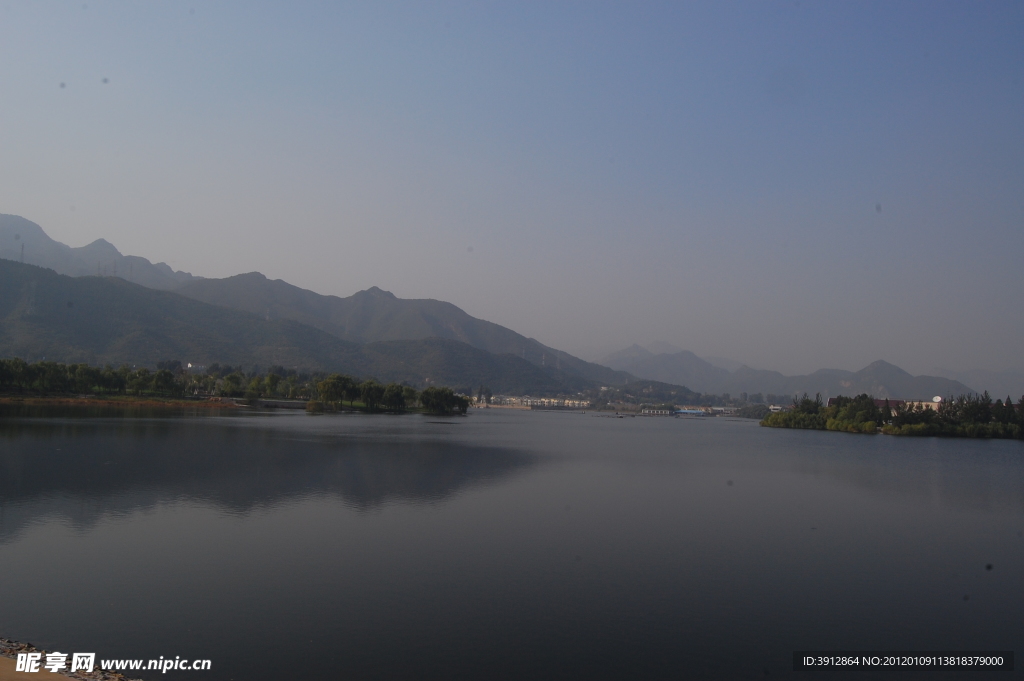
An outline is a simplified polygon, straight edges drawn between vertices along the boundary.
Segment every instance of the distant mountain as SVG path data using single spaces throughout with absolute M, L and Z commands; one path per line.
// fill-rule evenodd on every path
M 73 362 L 153 365 L 159 360 L 174 359 L 200 364 L 217 363 L 321 367 L 350 366 L 357 347 L 310 327 L 287 321 L 267 322 L 248 314 L 207 305 L 168 292 L 155 290 L 112 277 L 70 277 L 37 267 L 0 259 L 0 287 L 5 293 L 0 299 L 0 356 L 17 356 L 29 361 L 47 360 Z
M 947 397 L 975 391 L 962 383 L 935 376 L 915 376 L 892 364 L 879 360 L 844 378 L 840 377 L 838 389 L 847 391 L 854 394 L 867 393 L 879 398 L 926 399 L 935 396 Z
M 743 366 L 731 372 L 716 366 L 687 351 L 669 354 L 654 354 L 636 345 L 606 357 L 602 362 L 607 366 L 628 372 L 638 377 L 685 386 L 699 392 L 708 393 L 796 395 L 806 392 L 811 395 L 821 393 L 824 397 L 867 393 L 879 398 L 912 399 L 928 399 L 936 395 L 943 396 L 973 392 L 968 386 L 958 381 L 936 376 L 914 376 L 896 366 L 880 360 L 856 372 L 834 369 L 823 369 L 805 376 L 786 376 L 776 371 L 758 370 Z
M 640 377 L 678 385 L 684 385 L 694 391 L 706 393 L 718 393 L 729 377 L 729 372 L 713 365 L 688 351 L 684 351 L 673 353 L 655 354 L 637 345 L 633 346 L 608 356 L 601 362 L 605 365 Z
M 684 349 L 665 342 L 657 341 L 656 342 L 650 343 L 645 346 L 645 349 L 654 354 L 674 354 L 682 351 Z
M 637 344 L 634 344 L 629 347 L 610 354 L 598 361 L 599 364 L 618 370 L 625 371 L 628 366 L 642 362 L 655 356 L 655 353 Z
M 879 398 L 909 399 L 922 400 L 938 395 L 944 397 L 974 392 L 971 388 L 959 382 L 935 376 L 914 376 L 892 364 L 879 360 L 856 372 L 834 369 L 823 369 L 804 376 L 785 376 L 778 372 L 743 368 L 732 374 L 723 386 L 723 391 L 738 394 L 742 392 L 785 395 L 821 393 L 825 397 L 867 393 Z
M 701 358 L 712 365 L 716 367 L 724 369 L 731 373 L 736 371 L 745 365 L 743 363 L 732 359 L 714 356 L 708 356 L 706 355 Z
M 445 385 L 463 390 L 474 391 L 484 384 L 494 392 L 518 395 L 526 394 L 539 395 L 577 392 L 596 387 L 595 383 L 581 377 L 564 373 L 552 367 L 539 367 L 517 356 L 508 354 L 496 355 L 455 340 L 440 338 L 428 338 L 412 340 L 374 342 L 361 346 L 360 360 L 352 371 L 363 376 L 372 376 L 382 381 L 407 381 L 419 386 L 432 385 Z
M 487 384 L 493 391 L 538 394 L 575 391 L 594 386 L 623 386 L 639 377 L 705 393 L 820 394 L 827 396 L 867 392 L 879 397 L 920 399 L 972 391 L 963 382 L 936 376 L 914 376 L 890 364 L 878 361 L 858 372 L 825 369 L 806 376 L 794 376 L 706 360 L 663 343 L 646 349 L 635 345 L 592 364 L 496 324 L 475 318 L 448 302 L 425 299 L 402 299 L 375 287 L 346 298 L 321 295 L 254 272 L 224 279 L 203 279 L 139 257 L 124 255 L 103 239 L 76 249 L 50 239 L 38 225 L 18 216 L 0 215 L 0 341 L 0 355 L 75 361 L 148 364 L 167 359 L 265 366 L 273 365 L 344 371 L 357 375 L 418 383 L 437 382 L 459 387 Z
M 623 385 L 636 377 L 583 360 L 493 323 L 474 318 L 450 303 L 434 300 L 400 299 L 388 292 L 375 287 L 346 298 L 321 295 L 278 280 L 270 280 L 257 272 L 221 279 L 205 279 L 183 272 L 175 272 L 164 263 L 153 264 L 143 258 L 121 255 L 114 246 L 101 239 L 81 248 L 71 248 L 53 240 L 36 224 L 18 216 L 0 214 L 0 258 L 20 261 L 24 245 L 24 262 L 48 268 L 70 276 L 115 276 L 157 290 L 172 290 L 197 301 L 248 312 L 268 320 L 293 320 L 326 332 L 342 340 L 363 344 L 381 341 L 417 340 L 439 338 L 455 340 L 495 355 L 513 354 L 541 369 L 541 375 L 562 377 L 556 380 L 575 385 L 594 383 L 605 385 Z
M 508 354 L 517 356 L 548 372 L 606 385 L 624 385 L 634 377 L 598 364 L 587 362 L 562 351 L 551 348 L 497 324 L 475 318 L 451 303 L 429 299 L 401 299 L 389 292 L 373 287 L 345 298 L 321 295 L 292 285 L 282 280 L 272 280 L 256 272 L 220 279 L 197 279 L 175 291 L 184 296 L 207 303 L 249 312 L 270 320 L 291 319 L 319 329 L 344 340 L 359 343 L 421 339 L 433 337 L 455 340 L 496 355 Z
M 142 257 L 122 255 L 113 245 L 103 239 L 99 239 L 83 247 L 73 248 L 51 239 L 39 225 L 19 216 L 0 214 L 0 258 L 48 268 L 65 275 L 78 277 L 92 275 L 115 276 L 153 289 L 172 290 L 197 278 L 186 272 L 176 272 L 163 262 L 155 264 Z
M 485 384 L 496 392 L 544 394 L 575 391 L 596 385 L 586 379 L 566 374 L 554 366 L 540 367 L 515 355 L 495 355 L 455 340 L 438 338 L 358 344 L 290 319 L 267 320 L 253 314 L 200 302 L 171 292 L 154 290 L 113 277 L 70 277 L 34 266 L 0 259 L 0 357 L 19 357 L 28 361 L 86 362 L 92 364 L 133 364 L 153 367 L 157 361 L 175 359 L 196 364 L 218 363 L 266 368 L 271 366 L 345 372 L 358 377 L 375 377 L 383 381 L 407 381 L 417 385 L 438 384 L 463 389 Z

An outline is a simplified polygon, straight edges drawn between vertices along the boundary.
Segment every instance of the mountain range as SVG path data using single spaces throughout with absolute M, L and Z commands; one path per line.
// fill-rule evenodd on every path
M 743 365 L 733 371 L 716 366 L 688 351 L 657 354 L 638 345 L 634 345 L 603 358 L 600 363 L 643 378 L 687 386 L 693 391 L 716 394 L 729 393 L 733 395 L 760 393 L 766 395 L 820 394 L 824 397 L 867 393 L 879 398 L 910 399 L 919 400 L 939 396 L 957 395 L 974 391 L 962 382 L 938 376 L 914 376 L 892 364 L 879 360 L 856 372 L 836 369 L 822 369 L 807 375 L 787 376 L 775 371 L 757 370 Z
M 404 340 L 408 341 L 434 337 L 458 341 L 495 355 L 515 355 L 536 366 L 605 385 L 623 385 L 633 377 L 598 364 L 590 363 L 521 335 L 503 326 L 475 318 L 451 303 L 429 299 L 401 299 L 386 291 L 373 287 L 345 298 L 323 295 L 254 272 L 221 279 L 198 279 L 178 288 L 175 293 L 206 303 L 248 312 L 269 319 L 291 319 L 324 331 L 338 338 L 355 343 Z
M 170 292 L 147 288 L 115 277 L 71 277 L 35 266 L 0 259 L 0 356 L 37 360 L 119 365 L 123 363 L 151 366 L 167 358 L 200 365 L 216 362 L 236 365 L 337 371 L 387 381 L 407 381 L 418 385 L 439 384 L 468 389 L 483 384 L 498 392 L 543 394 L 579 391 L 593 386 L 592 382 L 554 367 L 540 367 L 516 355 L 490 353 L 456 340 L 435 337 L 360 344 L 344 340 L 316 328 L 290 319 L 267 320 L 251 313 L 205 303 Z
M 449 302 L 426 299 L 402 299 L 375 286 L 348 297 L 322 295 L 255 272 L 219 279 L 204 278 L 135 256 L 125 256 L 103 238 L 77 249 L 50 239 L 39 225 L 16 215 L 0 215 L 0 279 L 4 293 L 0 305 L 0 356 L 100 363 L 152 365 L 165 360 L 329 370 L 425 385 L 437 382 L 463 388 L 484 384 L 497 392 L 547 394 L 629 384 L 638 377 L 705 393 L 794 395 L 804 392 L 826 396 L 866 392 L 881 397 L 920 399 L 972 391 L 955 377 L 915 376 L 881 360 L 857 372 L 824 369 L 805 376 L 785 376 L 778 372 L 753 369 L 730 360 L 703 358 L 665 343 L 650 349 L 635 345 L 590 363 L 502 326 L 473 317 Z
M 205 279 L 133 256 L 125 256 L 103 239 L 76 250 L 53 240 L 38 225 L 18 216 L 1 215 L 0 220 L 0 262 L 6 295 L 0 306 L 0 354 L 30 359 L 145 364 L 172 358 L 189 361 L 329 370 L 421 384 L 442 383 L 459 387 L 484 384 L 496 391 L 540 394 L 578 391 L 598 385 L 626 385 L 633 377 L 546 346 L 502 326 L 475 318 L 444 301 L 402 299 L 375 287 L 346 298 L 324 296 L 254 272 L 224 279 Z M 25 268 L 14 267 L 22 257 L 23 244 Z

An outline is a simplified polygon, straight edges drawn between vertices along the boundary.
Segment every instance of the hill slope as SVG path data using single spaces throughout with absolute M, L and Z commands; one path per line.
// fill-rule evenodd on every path
M 34 266 L 0 259 L 0 357 L 20 357 L 28 361 L 50 361 L 148 365 L 171 358 L 195 364 L 223 363 L 248 367 L 279 365 L 287 367 L 341 372 L 388 381 L 406 381 L 421 386 L 431 382 L 465 389 L 483 384 L 498 392 L 531 392 L 539 394 L 578 390 L 593 384 L 550 367 L 540 368 L 514 355 L 497 356 L 455 340 L 439 338 L 356 344 L 291 319 L 267 320 L 248 313 L 203 303 L 169 292 L 151 289 L 113 277 L 70 277 Z
M 404 300 L 375 287 L 346 298 L 322 295 L 299 288 L 280 280 L 269 280 L 260 273 L 249 273 L 223 279 L 205 280 L 185 272 L 175 272 L 164 263 L 153 264 L 143 258 L 123 255 L 103 238 L 81 248 L 71 248 L 50 238 L 39 225 L 18 216 L 0 214 L 0 258 L 45 267 L 70 276 L 116 276 L 153 289 L 173 290 L 198 301 L 251 313 L 267 320 L 293 320 L 355 343 L 422 339 L 436 337 L 456 340 L 496 355 L 514 354 L 541 368 L 544 374 L 576 378 L 608 385 L 623 385 L 635 377 L 578 358 L 525 337 L 505 327 L 472 317 L 453 304 L 435 300 Z
M 636 376 L 678 385 L 684 385 L 693 390 L 704 393 L 720 393 L 729 376 L 729 372 L 713 365 L 689 351 L 655 354 L 637 345 L 633 345 L 629 348 L 615 353 L 602 360 L 602 364 L 627 372 Z
M 622 385 L 633 379 L 631 375 L 588 362 L 525 337 L 505 327 L 473 317 L 451 303 L 429 299 L 401 299 L 386 291 L 374 287 L 345 298 L 321 295 L 278 280 L 271 280 L 256 272 L 220 279 L 202 279 L 193 281 L 176 290 L 181 295 L 212 304 L 245 311 L 270 319 L 292 319 L 325 331 L 344 340 L 360 343 L 421 339 L 435 337 L 457 340 L 490 353 L 515 355 L 545 370 L 554 369 L 557 373 L 607 385 Z
M 83 247 L 73 248 L 50 238 L 39 225 L 19 216 L 0 214 L 0 259 L 19 261 L 51 269 L 61 274 L 72 276 L 105 275 L 116 276 L 150 288 L 172 290 L 194 279 L 191 274 L 180 271 L 176 272 L 164 263 L 154 264 L 142 257 L 122 255 L 113 245 L 103 239 L 99 239 Z

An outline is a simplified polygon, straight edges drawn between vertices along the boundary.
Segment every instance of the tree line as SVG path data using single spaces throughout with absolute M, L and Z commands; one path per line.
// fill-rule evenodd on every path
M 918 404 L 911 407 L 900 405 L 891 410 L 892 417 L 883 428 L 883 433 L 903 435 L 1011 438 L 1024 438 L 1024 395 L 1020 398 L 1015 406 L 1011 397 L 993 400 L 987 391 L 982 394 L 962 395 L 942 401 L 937 410 L 927 409 Z
M 48 396 L 53 395 L 87 395 L 179 398 L 220 396 L 247 399 L 253 402 L 262 399 L 295 399 L 315 402 L 328 407 L 343 407 L 346 400 L 350 409 L 401 411 L 418 407 L 433 413 L 466 413 L 470 403 L 468 398 L 445 387 L 429 387 L 421 392 L 410 386 L 393 383 L 382 384 L 373 379 L 361 381 L 351 376 L 318 372 L 300 372 L 275 366 L 262 373 L 257 371 L 245 372 L 242 367 L 214 364 L 201 373 L 186 372 L 179 361 L 159 362 L 155 373 L 148 368 L 119 367 L 47 362 L 30 363 L 15 359 L 0 359 L 0 393 L 12 395 Z
M 800 398 L 794 398 L 790 410 L 766 415 L 761 422 L 763 426 L 789 428 L 814 429 L 873 434 L 879 431 L 893 435 L 1002 438 L 1024 438 L 1024 395 L 1015 406 L 1011 397 L 994 400 L 987 392 L 948 398 L 939 403 L 936 410 L 919 404 L 897 403 L 891 406 L 887 398 L 880 406 L 871 395 L 863 394 L 853 397 L 838 396 L 829 406 L 823 404 L 820 393 L 812 400 L 806 393 Z
M 6 394 L 39 395 L 94 394 L 100 395 L 153 394 L 172 396 L 184 395 L 183 387 L 172 372 L 164 369 L 153 372 L 146 368 L 134 369 L 127 366 L 116 368 L 109 366 L 99 368 L 84 364 L 64 364 L 53 362 L 28 363 L 18 358 L 0 360 L 0 391 Z
M 394 383 L 384 385 L 372 379 L 360 383 L 352 377 L 342 374 L 332 374 L 316 384 L 318 399 L 316 403 L 344 407 L 344 401 L 348 400 L 350 408 L 354 408 L 356 400 L 360 400 L 362 407 L 369 411 L 381 411 L 400 412 L 415 407 L 417 403 L 427 412 L 441 414 L 466 413 L 470 404 L 469 398 L 463 395 L 457 394 L 449 387 L 429 387 L 420 392 L 411 386 Z M 313 403 L 309 409 L 316 412 L 322 408 Z

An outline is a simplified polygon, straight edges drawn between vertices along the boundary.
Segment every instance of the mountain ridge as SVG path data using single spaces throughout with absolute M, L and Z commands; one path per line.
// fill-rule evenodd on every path
M 276 365 L 297 369 L 344 372 L 362 378 L 373 377 L 383 381 L 408 382 L 418 386 L 447 385 L 460 389 L 474 389 L 482 383 L 499 392 L 545 394 L 570 393 L 595 386 L 581 377 L 567 375 L 554 368 L 542 368 L 514 355 L 495 355 L 456 340 L 437 338 L 355 344 L 291 319 L 267 320 L 247 312 L 208 304 L 167 291 L 148 288 L 114 277 L 72 277 L 39 267 L 0 259 L 0 324 L 0 357 L 18 357 L 31 362 L 42 360 L 75 363 L 155 366 L 156 362 L 171 359 L 203 365 L 222 363 L 265 368 Z
M 280 279 L 271 280 L 257 271 L 220 279 L 203 279 L 190 282 L 175 291 L 180 295 L 210 304 L 250 312 L 268 319 L 287 318 L 312 326 L 344 340 L 358 343 L 411 340 L 434 337 L 456 340 L 496 355 L 515 355 L 543 369 L 552 368 L 556 371 L 606 385 L 623 385 L 634 379 L 631 375 L 597 364 L 588 362 L 524 336 L 500 325 L 473 317 L 453 304 L 433 299 L 404 299 L 377 287 L 372 287 L 345 298 L 321 294 L 295 286 Z
M 106 275 L 118 277 L 151 288 L 162 290 L 173 290 L 197 278 L 187 272 L 175 271 L 164 262 L 154 263 L 139 256 L 125 256 L 111 243 L 101 238 L 81 247 L 74 248 L 52 239 L 39 225 L 20 216 L 5 214 L 0 214 L 0 258 L 39 266 L 70 276 Z
M 625 385 L 636 377 L 579 358 L 525 337 L 506 327 L 473 317 L 450 302 L 428 299 L 402 299 L 389 292 L 374 286 L 346 298 L 321 294 L 295 286 L 280 279 L 271 280 L 259 272 L 251 272 L 220 279 L 208 279 L 174 271 L 164 263 L 154 264 L 143 258 L 122 255 L 110 242 L 100 238 L 81 248 L 71 248 L 50 238 L 39 225 L 19 216 L 0 215 L 0 258 L 17 261 L 21 258 L 16 244 L 29 244 L 24 261 L 73 277 L 109 275 L 154 289 L 174 292 L 201 302 L 258 315 L 269 321 L 289 319 L 325 332 L 343 340 L 360 344 L 433 338 L 455 340 L 495 355 L 515 355 L 540 368 L 545 375 L 557 375 L 574 385 L 593 382 L 608 385 Z
M 702 393 L 739 395 L 743 393 L 785 395 L 821 393 L 823 397 L 867 393 L 879 398 L 908 399 L 929 399 L 933 397 L 975 392 L 972 388 L 958 381 L 938 376 L 914 376 L 893 364 L 879 360 L 856 372 L 837 369 L 821 369 L 806 375 L 786 376 L 776 371 L 753 369 L 745 365 L 731 372 L 715 366 L 691 352 L 654 354 L 636 344 L 606 357 L 602 362 L 609 361 L 609 366 L 644 378 L 682 385 Z
M 867 392 L 880 397 L 921 398 L 973 390 L 951 376 L 914 376 L 882 360 L 855 372 L 825 368 L 801 377 L 740 365 L 732 371 L 663 342 L 652 350 L 635 345 L 590 363 L 492 322 L 475 318 L 453 304 L 433 299 L 403 299 L 375 286 L 346 297 L 323 295 L 253 271 L 221 279 L 204 279 L 137 256 L 123 256 L 111 242 L 101 238 L 76 249 L 51 239 L 39 225 L 19 216 L 0 214 L 0 259 L 45 267 L 59 274 L 79 278 L 115 278 L 153 290 L 172 291 L 186 299 L 258 317 L 267 322 L 279 322 L 276 334 L 292 342 L 301 337 L 321 350 L 306 348 L 297 355 L 315 367 L 338 360 L 323 339 L 313 342 L 312 329 L 349 344 L 376 347 L 358 360 L 365 366 L 389 367 L 400 361 L 385 344 L 434 339 L 453 341 L 497 357 L 514 356 L 540 370 L 537 374 L 506 366 L 504 370 L 532 377 L 508 384 L 544 386 L 543 390 L 597 385 L 622 386 L 639 377 L 713 394 L 834 394 Z M 461 356 L 462 369 L 448 375 L 455 378 L 472 366 L 477 373 L 488 363 L 477 357 L 471 361 L 465 348 L 432 344 L 405 347 L 408 352 L 433 354 L 435 363 L 446 353 Z M 147 328 L 138 328 L 118 341 L 124 350 L 146 354 L 148 348 L 162 347 Z M 421 356 L 415 363 L 420 381 L 433 371 Z M 208 337 L 214 348 L 226 349 L 231 344 Z M 69 337 L 56 345 L 68 350 Z M 22 352 L 33 352 L 28 346 L 20 346 Z M 491 362 L 508 363 L 507 358 Z

